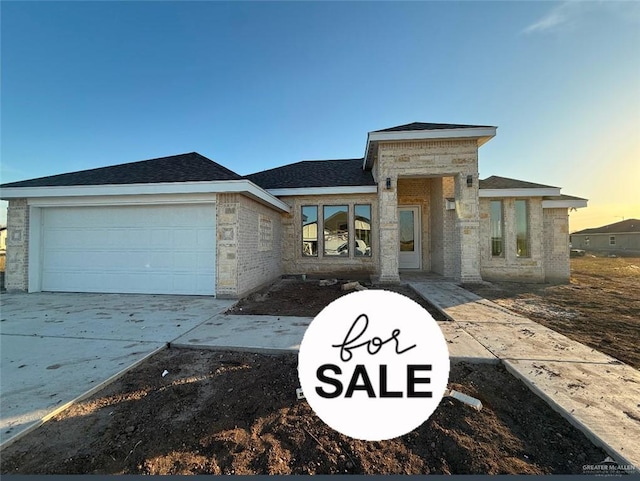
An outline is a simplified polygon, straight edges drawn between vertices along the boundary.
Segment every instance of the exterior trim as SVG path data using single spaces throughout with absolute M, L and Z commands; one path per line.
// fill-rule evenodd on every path
M 560 188 L 550 187 L 548 188 L 537 188 L 505 189 L 479 189 L 479 197 L 482 198 L 521 197 L 537 197 L 556 196 L 560 196 Z
M 362 194 L 370 193 L 374 194 L 377 193 L 377 185 L 373 185 L 369 186 L 347 186 L 325 187 L 295 188 L 267 189 L 267 192 L 272 195 L 277 197 L 286 196 L 293 196 L 326 195 Z
M 166 194 L 201 194 L 224 193 L 239 193 L 247 196 L 263 204 L 283 212 L 289 212 L 290 208 L 287 204 L 247 179 L 235 180 L 193 182 L 142 184 L 94 185 L 69 186 L 31 187 L 20 187 L 6 188 L 2 190 L 1 199 L 6 200 L 20 198 L 45 198 L 111 196 Z
M 587 207 L 587 200 L 580 200 L 575 199 L 571 200 L 542 200 L 542 209 L 555 208 L 580 208 Z
M 478 146 L 485 143 L 496 135 L 496 127 L 479 127 L 477 128 L 436 129 L 432 130 L 412 130 L 384 132 L 370 132 L 368 135 L 367 143 L 376 141 L 414 140 L 465 138 L 478 138 Z

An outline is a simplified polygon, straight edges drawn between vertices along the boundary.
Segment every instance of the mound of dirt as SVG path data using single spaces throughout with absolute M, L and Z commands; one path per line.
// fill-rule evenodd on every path
M 601 462 L 606 455 L 500 366 L 459 364 L 451 366 L 450 383 L 452 388 L 480 399 L 484 406 L 480 413 L 454 400 L 444 399 L 429 420 L 408 435 L 382 442 L 364 442 L 343 436 L 327 426 L 315 415 L 306 402 L 296 400 L 297 359 L 295 355 L 268 356 L 255 354 L 173 349 L 166 349 L 90 398 L 73 406 L 4 450 L 1 459 L 1 473 L 46 474 L 328 474 L 339 473 L 380 474 L 475 473 L 488 474 L 511 473 L 522 474 L 581 473 L 583 465 Z

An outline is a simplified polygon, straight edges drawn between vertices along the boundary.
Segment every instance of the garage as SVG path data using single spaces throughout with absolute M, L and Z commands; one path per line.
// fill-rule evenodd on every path
M 42 291 L 165 294 L 214 295 L 216 275 L 216 218 L 215 203 L 204 204 L 136 205 L 116 206 L 50 207 L 41 209 L 41 269 L 39 277 Z

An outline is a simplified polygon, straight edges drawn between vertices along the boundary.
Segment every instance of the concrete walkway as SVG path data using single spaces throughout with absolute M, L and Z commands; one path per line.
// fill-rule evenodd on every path
M 478 296 L 449 282 L 433 282 L 414 278 L 408 280 L 410 286 L 454 321 L 449 329 L 460 330 L 471 337 L 503 363 L 510 372 L 525 383 L 571 423 L 620 462 L 640 467 L 640 372 L 621 362 Z

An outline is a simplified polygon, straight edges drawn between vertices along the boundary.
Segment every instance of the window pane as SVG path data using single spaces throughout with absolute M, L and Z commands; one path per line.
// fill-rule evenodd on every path
M 492 256 L 502 256 L 504 251 L 503 248 L 503 229 L 502 206 L 502 201 L 491 201 L 490 206 L 491 239 L 491 246 Z
M 400 251 L 407 252 L 413 252 L 415 243 L 414 220 L 414 211 L 410 210 L 401 210 L 399 214 L 400 230 Z
M 527 201 L 523 200 L 516 200 L 515 203 L 516 225 L 516 239 L 517 243 L 516 248 L 516 255 L 519 257 L 529 257 L 529 235 L 528 222 Z
M 343 205 L 339 206 L 324 206 L 324 256 L 348 256 L 349 252 L 348 219 L 348 206 Z
M 303 256 L 318 256 L 318 206 L 302 206 L 302 232 Z
M 354 255 L 357 256 L 371 256 L 371 205 L 355 205 L 354 226 L 354 234 L 355 238 Z

